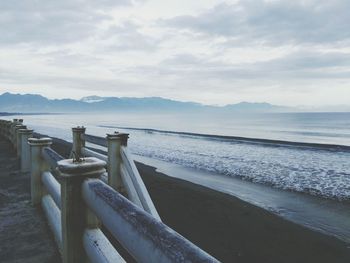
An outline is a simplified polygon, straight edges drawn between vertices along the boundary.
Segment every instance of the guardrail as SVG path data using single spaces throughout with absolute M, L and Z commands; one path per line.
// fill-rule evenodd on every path
M 85 133 L 86 129 L 83 127 L 77 127 L 72 129 L 73 133 L 73 139 L 72 158 L 74 154 L 78 158 L 83 156 L 94 157 L 102 160 L 107 163 L 107 172 L 108 170 L 107 183 L 119 192 L 123 193 L 129 200 L 155 217 L 160 220 L 159 215 L 153 203 L 137 169 L 128 151 L 127 146 L 128 134 L 120 133 L 107 134 L 106 138 L 90 135 Z M 92 148 L 86 148 L 86 142 L 105 149 L 104 154 L 98 152 Z
M 126 262 L 101 230 L 102 224 L 109 232 L 129 253 L 137 262 L 218 262 L 217 260 L 162 223 L 144 184 L 130 155 L 127 148 L 128 134 L 119 133 L 109 134 L 104 138 L 86 134 L 84 126 L 73 128 L 73 138 L 72 159 L 65 159 L 50 148 L 52 142 L 52 138 L 33 138 L 33 130 L 27 129 L 20 120 L 9 121 L 0 120 L 0 134 L 12 143 L 21 160 L 21 170 L 27 173 L 30 169 L 31 183 L 31 199 L 34 206 L 41 205 L 45 213 L 59 249 L 64 263 L 87 262 Z M 86 146 L 87 142 L 107 149 L 102 151 Z

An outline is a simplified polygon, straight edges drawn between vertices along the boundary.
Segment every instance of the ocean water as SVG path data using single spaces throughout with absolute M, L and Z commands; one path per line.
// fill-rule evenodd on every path
M 82 125 L 87 126 L 87 133 L 103 136 L 116 130 L 130 133 L 129 145 L 131 152 L 137 155 L 160 160 L 203 171 L 207 171 L 252 182 L 290 191 L 300 192 L 324 198 L 346 201 L 350 201 L 350 113 L 301 113 L 233 115 L 197 114 L 165 114 L 119 113 L 109 114 L 88 114 L 36 115 L 23 116 L 26 124 L 39 132 L 71 141 L 71 127 Z

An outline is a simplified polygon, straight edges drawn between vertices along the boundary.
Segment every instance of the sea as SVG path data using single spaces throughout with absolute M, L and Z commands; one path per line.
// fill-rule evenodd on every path
M 350 113 L 329 113 L 325 112 L 309 113 L 271 113 L 251 114 L 181 113 L 117 112 L 116 113 L 62 114 L 50 114 L 17 116 L 24 119 L 24 123 L 37 132 L 72 141 L 71 127 L 83 126 L 87 128 L 86 133 L 102 136 L 115 131 L 129 133 L 128 146 L 135 159 L 161 167 L 161 171 L 172 174 L 176 171 L 184 179 L 194 180 L 206 182 L 209 186 L 220 184 L 231 194 L 254 203 L 292 220 L 337 237 L 350 243 Z M 306 213 L 310 215 L 310 209 L 316 211 L 306 223 Z M 323 216 L 324 220 L 319 225 L 312 223 Z M 328 216 L 330 210 L 335 210 L 333 219 Z M 271 201 L 271 195 L 276 195 L 275 201 Z M 284 197 L 287 202 L 280 204 Z M 319 212 L 323 209 L 324 213 Z

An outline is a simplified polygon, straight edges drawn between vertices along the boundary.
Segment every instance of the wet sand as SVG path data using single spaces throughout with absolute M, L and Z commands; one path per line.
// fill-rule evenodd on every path
M 262 208 L 287 220 L 327 235 L 335 237 L 346 242 L 350 243 L 350 202 L 327 199 L 303 193 L 283 190 L 266 185 L 219 174 L 181 166 L 176 164 L 150 158 L 133 155 L 133 158 L 137 161 L 157 168 L 156 171 L 167 175 L 171 177 L 188 181 L 238 198 L 246 202 Z
M 314 231 L 286 220 L 263 209 L 226 194 L 201 186 L 157 172 L 156 168 L 139 163 L 136 164 L 163 221 L 172 228 L 215 257 L 223 262 L 309 262 L 325 263 L 350 262 L 350 245 L 337 239 Z M 64 157 L 68 156 L 70 149 L 70 143 L 55 138 L 53 148 Z
M 153 200 L 164 222 L 190 240 L 223 262 L 329 262 L 350 262 L 350 245 L 339 240 L 311 230 L 281 218 L 267 211 L 236 198 L 183 180 L 169 177 L 155 171 L 155 168 L 138 163 L 138 167 Z

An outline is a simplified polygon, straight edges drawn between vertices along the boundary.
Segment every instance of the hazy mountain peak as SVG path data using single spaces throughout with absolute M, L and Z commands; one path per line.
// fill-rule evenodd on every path
M 29 97 L 33 98 L 48 99 L 43 96 L 38 94 L 18 94 L 7 92 L 6 92 L 1 95 L 0 96 L 5 97 L 13 97 L 13 98 L 17 97 L 17 98 L 19 97 L 24 98 Z
M 81 98 L 81 100 L 80 101 L 88 103 L 92 103 L 104 101 L 106 99 L 103 97 L 99 97 L 101 96 L 92 95 L 94 96 L 89 96 Z
M 106 112 L 127 111 L 150 112 L 193 112 L 204 111 L 208 113 L 213 112 L 229 113 L 238 112 L 252 112 L 256 113 L 267 112 L 275 112 L 298 111 L 294 108 L 273 105 L 265 102 L 254 103 L 244 102 L 222 106 L 214 106 L 204 105 L 194 102 L 185 102 L 159 97 L 146 97 L 142 98 L 130 97 L 110 97 L 90 96 L 84 97 L 80 100 L 68 99 L 48 99 L 40 95 L 30 94 L 12 94 L 8 92 L 0 95 L 0 111 L 15 112 L 20 112 L 24 113 L 29 112 L 90 112 Z
M 244 101 L 239 103 L 226 105 L 224 108 L 237 111 L 241 111 L 258 112 L 267 112 L 286 111 L 295 111 L 296 109 L 289 107 L 273 105 L 269 103 L 263 102 L 248 102 Z

